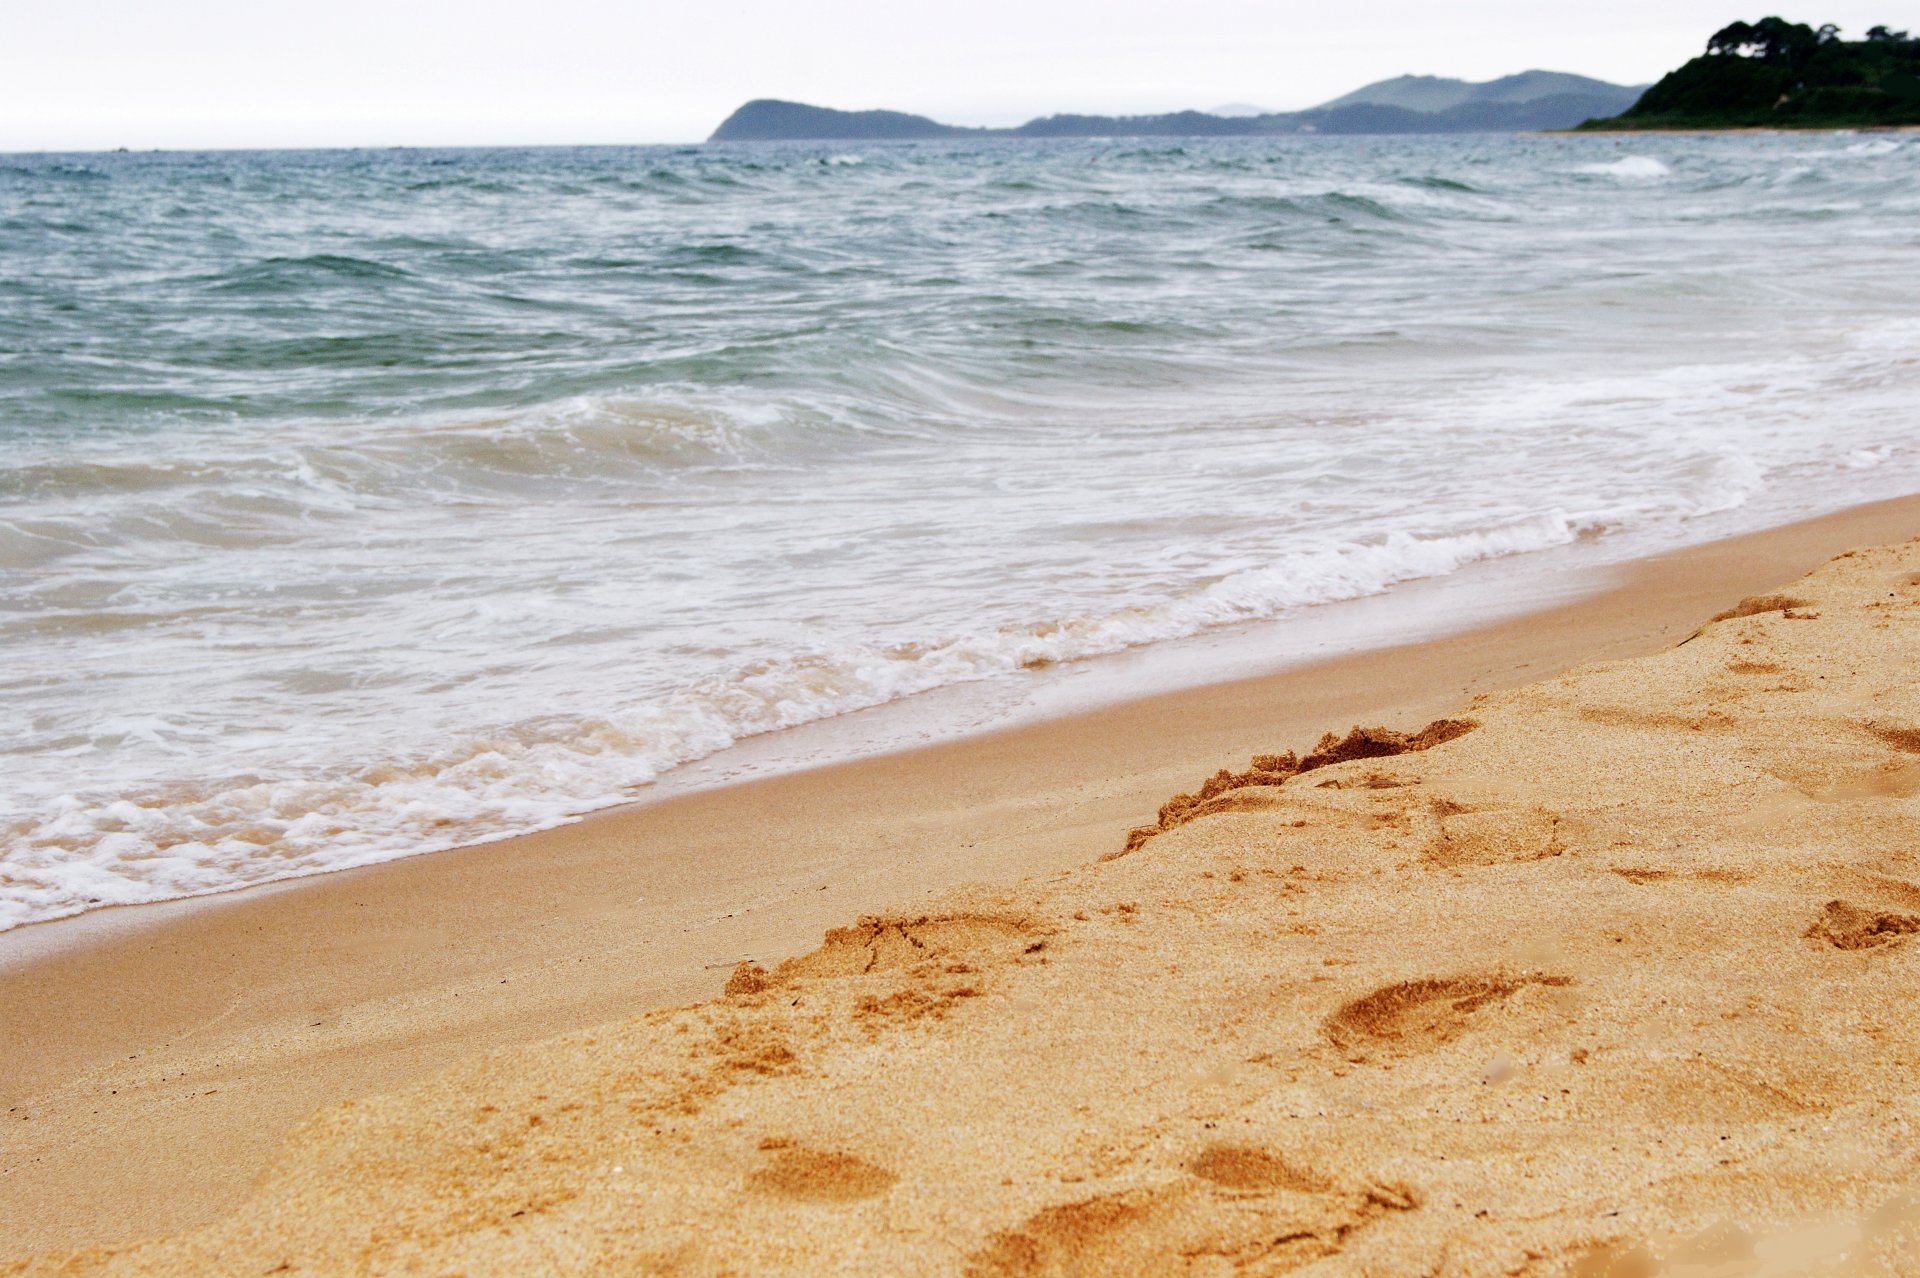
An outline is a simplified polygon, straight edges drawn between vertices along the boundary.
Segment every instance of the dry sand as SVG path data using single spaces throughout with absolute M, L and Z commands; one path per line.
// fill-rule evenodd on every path
M 1916 524 L 1913 503 L 1895 503 L 1646 565 L 1626 592 L 1471 636 L 663 805 L 528 840 L 436 856 L 191 914 L 6 974 L 0 994 L 9 1029 L 6 1238 L 70 1242 L 221 1209 L 307 1096 L 412 1078 L 456 1052 L 720 985 L 696 958 L 741 947 L 772 958 L 825 907 L 1119 853 L 1154 809 L 1137 791 L 1183 761 L 1186 782 L 1255 751 L 1307 750 L 1317 729 L 1397 706 L 1474 721 L 1411 740 L 1365 735 L 1298 776 L 1275 757 L 1199 804 L 1174 804 L 1127 855 L 862 921 L 803 958 L 739 970 L 719 1000 L 476 1057 L 408 1090 L 327 1109 L 298 1129 L 237 1211 L 166 1241 L 39 1262 L 23 1272 L 1156 1272 L 1501 1273 L 1913 1272 L 1917 1270 L 1912 943 L 1920 924 L 1920 611 L 1920 543 L 1852 555 L 1669 650 L 1465 701 L 1461 694 L 1669 632 L 1675 607 L 1756 590 L 1814 547 Z M 608 897 L 702 864 L 671 913 Z M 759 921 L 729 929 L 701 912 L 759 890 Z M 733 860 L 688 858 L 719 827 Z M 647 917 L 682 930 L 664 939 L 622 930 Z

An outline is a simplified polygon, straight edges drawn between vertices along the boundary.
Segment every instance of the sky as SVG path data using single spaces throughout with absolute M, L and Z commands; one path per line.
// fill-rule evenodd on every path
M 121 0 L 13 0 L 4 11 L 6 45 L 0 48 L 0 151 L 131 148 L 647 143 L 699 141 L 746 99 L 775 96 L 846 109 L 890 106 L 958 124 L 1003 125 L 1058 111 L 1136 113 L 1247 103 L 1282 111 L 1310 106 L 1372 81 L 1408 72 L 1483 80 L 1534 67 L 1646 83 L 1699 51 L 1709 33 L 1735 18 L 1756 19 L 1777 7 L 1742 9 L 1738 0 L 1610 0 L 1606 5 L 1572 5 L 1553 0 L 1346 0 L 1308 4 L 1273 0 L 979 0 L 932 5 L 906 0 L 714 0 L 694 5 L 641 0 Z M 1855 39 L 1874 23 L 1902 24 L 1894 0 L 1828 0 L 1819 13 L 1783 12 L 1794 21 L 1837 22 Z

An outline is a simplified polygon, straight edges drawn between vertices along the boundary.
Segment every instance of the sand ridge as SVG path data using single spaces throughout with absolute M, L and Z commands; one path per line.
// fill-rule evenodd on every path
M 1844 554 L 1775 598 L 1755 598 L 1663 654 L 1591 666 L 1464 707 L 1443 740 L 1290 770 L 1268 756 L 1105 860 L 1041 881 L 969 892 L 832 931 L 818 950 L 769 969 L 743 964 L 713 1000 L 476 1058 L 421 1086 L 325 1110 L 298 1130 L 240 1211 L 171 1239 L 0 1266 L 0 1273 L 722 1273 L 1679 1275 L 1920 1273 L 1920 1018 L 1914 1017 L 1920 938 L 1920 541 Z M 1421 739 L 1362 729 L 1360 743 Z

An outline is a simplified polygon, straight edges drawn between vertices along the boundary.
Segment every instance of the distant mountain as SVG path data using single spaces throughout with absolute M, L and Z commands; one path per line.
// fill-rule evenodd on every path
M 985 131 L 944 125 L 923 116 L 887 110 L 844 111 L 773 99 L 758 99 L 744 104 L 723 122 L 708 141 L 818 140 L 901 140 L 946 138 L 981 134 Z
M 1710 36 L 1705 53 L 1660 79 L 1630 108 L 1612 118 L 1596 118 L 1580 126 L 1588 129 L 1823 128 L 1920 126 L 1920 38 L 1879 25 L 1868 30 L 1863 40 L 1843 41 L 1836 26 L 1816 28 L 1770 16 L 1756 23 L 1736 22 Z
M 1230 103 L 1207 109 L 1206 113 L 1217 116 L 1234 118 L 1245 117 L 1255 117 L 1272 113 L 1267 108 L 1245 103 Z
M 1618 92 L 1607 94 L 1564 93 L 1523 100 L 1470 100 L 1440 111 L 1418 111 L 1394 106 L 1359 103 L 1342 106 L 1317 108 L 1290 118 L 1321 133 L 1350 134 L 1522 132 L 1568 129 L 1607 111 L 1618 111 L 1620 101 L 1633 102 L 1638 91 L 1629 89 L 1624 97 Z
M 1559 72 L 1530 71 L 1483 83 L 1408 75 L 1367 86 L 1316 108 L 1294 113 L 1260 113 L 1258 107 L 1233 107 L 1128 117 L 1064 114 L 1039 118 L 1010 129 L 976 129 L 946 125 L 923 116 L 883 110 L 847 111 L 771 99 L 749 101 L 719 126 L 709 141 L 872 141 L 988 137 L 1256 136 L 1295 133 L 1359 134 L 1501 132 L 1568 129 L 1596 116 L 1619 114 L 1633 105 L 1642 90 Z
M 1262 125 L 1280 117 L 1224 117 L 1196 111 L 1184 111 L 1159 115 L 1119 117 L 1064 114 L 1039 118 L 1011 129 L 996 131 L 999 136 L 1038 138 L 1063 138 L 1248 136 L 1277 131 Z
M 1530 70 L 1489 81 L 1471 85 L 1470 102 L 1534 102 L 1555 97 L 1607 97 L 1625 101 L 1630 105 L 1649 85 L 1622 86 L 1605 81 L 1569 73 L 1538 70 Z
M 1422 113 L 1441 113 L 1475 103 L 1523 103 L 1558 97 L 1582 97 L 1621 103 L 1612 110 L 1617 113 L 1632 105 L 1646 85 L 1629 87 L 1569 73 L 1532 70 L 1486 82 L 1474 82 L 1440 77 L 1408 75 L 1375 82 L 1313 109 L 1322 112 L 1352 105 L 1389 106 Z
M 1417 112 L 1436 112 L 1456 106 L 1467 99 L 1473 86 L 1468 81 L 1430 76 L 1404 75 L 1372 83 L 1322 104 L 1318 109 L 1325 110 L 1354 105 L 1388 106 Z

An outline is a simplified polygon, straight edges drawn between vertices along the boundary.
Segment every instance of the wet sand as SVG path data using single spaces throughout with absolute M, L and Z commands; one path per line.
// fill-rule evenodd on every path
M 1872 1196 L 1854 1173 L 1863 1157 L 1903 1174 L 1884 1114 L 1832 1146 L 1846 1167 L 1819 1165 L 1785 1127 L 1901 1093 L 1840 1016 L 1902 997 L 1899 936 L 1902 872 L 1887 829 L 1909 819 L 1898 747 L 1860 724 L 1911 725 L 1912 611 L 1876 616 L 1851 578 L 1809 589 L 1817 617 L 1740 619 L 1675 650 L 1565 685 L 1538 682 L 1576 664 L 1661 652 L 1717 610 L 1786 582 L 1846 546 L 1902 541 L 1920 528 L 1920 501 L 1908 499 L 1645 561 L 1595 598 L 1476 631 L 932 747 L 645 805 L 539 835 L 374 867 L 149 917 L 1 972 L 0 1234 L 13 1254 L 181 1231 L 233 1212 L 297 1124 L 321 1107 L 406 1086 L 492 1047 L 417 1091 L 334 1109 L 305 1126 L 241 1216 L 123 1260 L 140 1271 L 244 1270 L 281 1245 L 336 1271 L 354 1246 L 378 1268 L 528 1265 L 541 1254 L 645 1271 L 899 1266 L 1041 1272 L 1170 1243 L 1266 1266 L 1366 1233 L 1400 1257 L 1458 1235 L 1462 1255 L 1576 1257 L 1619 1240 L 1580 1214 L 1595 1193 L 1614 1193 L 1617 1234 L 1681 1227 L 1674 1176 L 1719 1178 L 1701 1210 L 1741 1200 L 1715 1167 L 1740 1165 L 1751 1203 L 1843 1212 Z M 1483 726 L 1391 765 L 1342 763 L 1285 783 L 1233 788 L 1247 803 L 1147 838 L 1133 855 L 1102 863 L 1177 790 L 1360 722 L 1407 728 L 1464 713 Z M 511 1046 L 718 993 L 743 958 L 761 963 L 728 1000 L 549 1045 Z M 1600 1056 L 1551 1137 L 1579 1154 L 1535 1167 L 1543 1110 Z M 1742 1142 L 1730 1163 L 1653 1149 L 1705 1123 Z M 1874 588 L 1899 605 L 1911 547 L 1873 559 Z M 1791 1029 L 1827 1045 L 1804 1061 L 1740 1036 Z M 1289 1211 L 1299 1245 L 1283 1255 L 1247 1251 Z M 1441 1141 L 1447 1123 L 1505 1142 L 1506 1179 L 1488 1146 Z M 1773 782 L 1695 756 L 1706 739 L 1757 765 Z M 891 910 L 794 967 L 827 928 Z M 1640 1123 L 1610 1151 L 1591 1146 L 1596 1123 Z M 1531 1233 L 1511 1218 L 1521 1200 L 1554 1208 Z M 1800 936 L 1823 922 L 1834 935 L 1880 937 L 1855 947 Z M 384 1252 L 351 1222 L 393 1221 Z M 1599 955 L 1634 955 L 1619 989 Z M 1709 970 L 1727 986 L 1703 1003 L 1694 984 Z M 1760 656 L 1719 652 L 1751 629 Z M 614 1209 L 646 1230 L 608 1231 Z M 1766 804 L 1726 797 L 1735 780 Z

